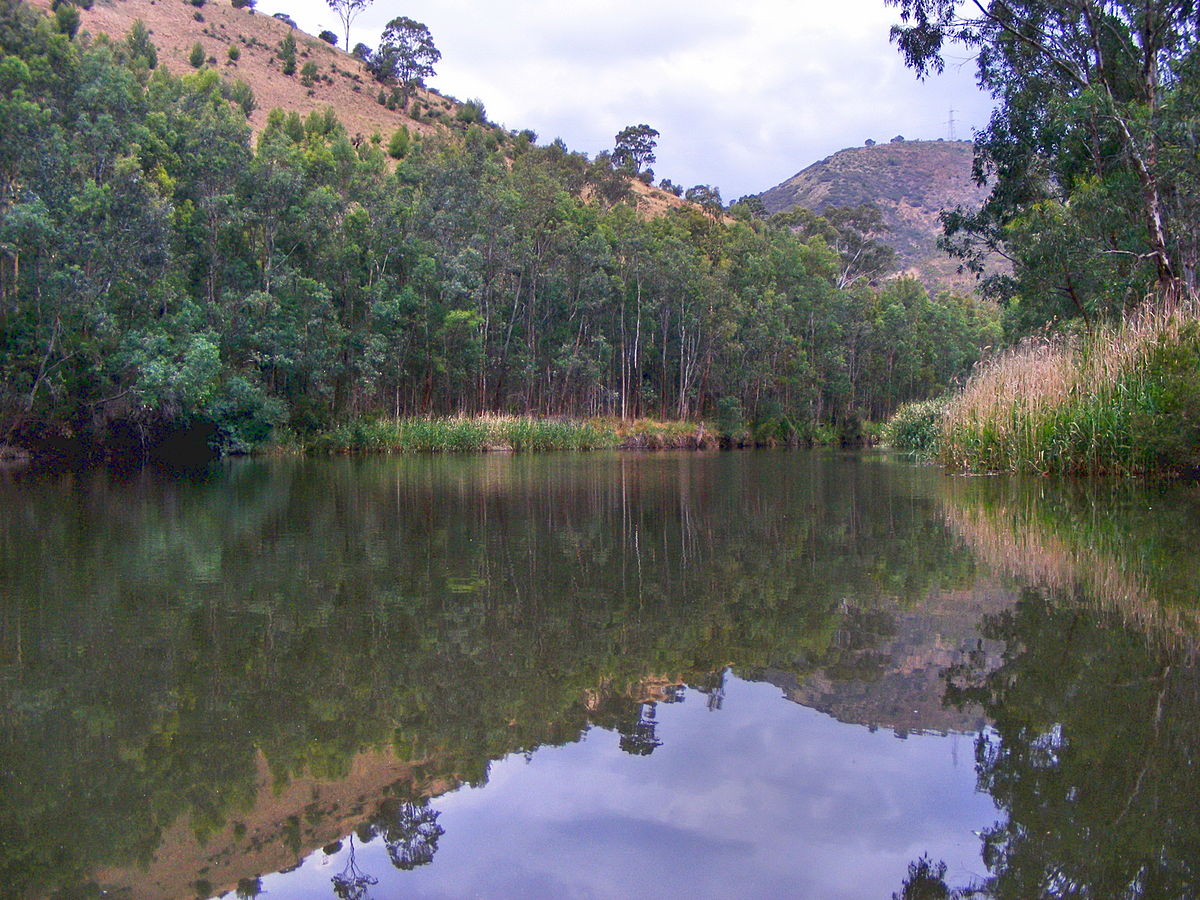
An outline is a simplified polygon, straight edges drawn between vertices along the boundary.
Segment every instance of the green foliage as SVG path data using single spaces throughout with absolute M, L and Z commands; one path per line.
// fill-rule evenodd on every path
M 1144 401 L 1129 417 L 1131 443 L 1142 450 L 1149 466 L 1162 470 L 1183 472 L 1194 476 L 1200 474 L 1200 322 L 1189 322 L 1174 341 L 1157 344 L 1149 349 L 1139 374 L 1144 383 Z
M 892 448 L 933 456 L 937 451 L 946 402 L 943 397 L 928 400 L 904 404 L 893 415 L 886 424 L 883 434 L 883 442 Z
M 80 25 L 81 19 L 78 7 L 69 2 L 64 2 L 55 9 L 54 14 L 56 26 L 58 31 L 72 38 L 76 35 Z
M 387 151 L 389 155 L 394 159 L 402 159 L 407 155 L 410 145 L 411 137 L 407 127 L 402 125 L 394 132 L 389 140 Z
M 612 153 L 612 164 L 618 169 L 631 175 L 637 175 L 655 162 L 656 157 L 654 152 L 660 132 L 646 124 L 628 126 L 616 135 L 614 149 Z
M 476 99 L 471 99 L 462 104 L 455 112 L 455 120 L 462 123 L 483 125 L 487 124 L 486 113 L 486 109 L 482 100 Z
M 716 414 L 720 400 L 741 410 L 738 442 L 790 443 L 829 438 L 827 423 L 881 420 L 899 404 L 941 392 L 993 338 L 995 315 L 964 297 L 930 297 L 913 282 L 842 284 L 839 254 L 820 234 L 806 236 L 773 222 L 729 223 L 714 200 L 710 214 L 689 206 L 647 221 L 628 203 L 630 184 L 604 153 L 591 160 L 556 141 L 541 147 L 485 127 L 482 104 L 465 105 L 481 123 L 419 142 L 403 127 L 379 144 L 352 141 L 329 108 L 307 116 L 273 110 L 253 147 L 246 119 L 256 108 L 251 88 L 206 69 L 181 77 L 148 70 L 154 44 L 137 24 L 121 44 L 77 43 L 20 6 L 0 9 L 0 246 L 0 424 L 17 444 L 70 438 L 96 451 L 114 434 L 153 441 L 206 430 L 227 450 L 244 450 L 284 423 L 299 442 L 341 424 L 534 411 L 555 421 L 663 419 L 697 422 Z M 591 444 L 586 433 L 548 438 L 524 423 L 502 440 L 519 446 Z M 693 440 L 688 435 L 641 435 L 648 445 Z M 391 84 L 384 101 L 400 105 L 405 88 Z M 434 98 L 429 113 L 446 114 L 442 100 Z M 279 52 L 297 51 L 289 32 Z
M 943 462 L 951 467 L 980 471 L 1021 471 L 1047 473 L 1194 476 L 1200 472 L 1200 408 L 1196 400 L 1200 379 L 1200 328 L 1194 308 L 1185 307 L 1172 313 L 1133 319 L 1121 327 L 1102 328 L 1081 342 L 1029 343 L 989 361 L 947 405 L 939 452 Z
M 125 49 L 131 62 L 140 63 L 148 69 L 153 69 L 157 67 L 158 60 L 156 48 L 151 39 L 150 32 L 140 18 L 136 19 L 132 25 L 125 39 Z
M 315 62 L 310 60 L 305 62 L 300 71 L 300 79 L 302 84 L 307 87 L 311 87 L 318 78 L 318 68 Z
M 385 26 L 379 47 L 372 53 L 366 62 L 373 75 L 380 81 L 386 83 L 398 82 L 402 90 L 405 107 L 412 91 L 435 73 L 434 67 L 441 58 L 441 54 L 434 44 L 430 32 L 425 25 L 403 15 L 392 20 Z
M 281 42 L 277 55 L 277 58 L 282 62 L 281 70 L 284 75 L 290 76 L 294 74 L 296 69 L 297 45 L 293 34 L 290 31 Z
M 332 46 L 336 46 L 338 42 L 337 35 L 331 31 L 328 30 L 324 30 L 319 33 L 318 38 L 323 41 L 324 41 Z
M 1013 274 L 991 278 L 989 290 L 1009 306 L 1008 326 L 1015 337 L 1064 320 L 1080 320 L 1087 328 L 1113 321 L 1142 302 L 1154 287 L 1162 299 L 1181 289 L 1194 290 L 1200 256 L 1195 198 L 1200 190 L 1200 167 L 1192 135 L 1200 89 L 1200 40 L 1190 6 L 1158 1 L 1104 3 L 1088 0 L 1066 6 L 1045 0 L 1006 0 L 962 6 L 943 0 L 888 0 L 901 9 L 901 22 L 891 33 L 909 64 L 920 74 L 942 70 L 946 48 L 957 43 L 976 58 L 979 84 L 999 100 L 989 126 L 976 136 L 976 178 L 991 182 L 990 197 L 980 212 L 955 211 L 946 215 L 946 246 L 978 272 L 983 255 L 1000 247 L 1013 262 Z
M 240 48 L 235 44 L 231 44 L 227 50 L 227 59 L 231 62 L 235 63 L 240 59 L 241 53 Z
M 189 54 L 189 64 L 194 68 L 199 68 L 204 65 L 206 58 L 205 50 L 200 42 L 193 43 L 193 45 Z

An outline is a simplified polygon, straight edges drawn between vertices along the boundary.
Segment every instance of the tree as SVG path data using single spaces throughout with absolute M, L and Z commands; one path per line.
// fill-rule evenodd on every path
M 343 25 L 345 36 L 345 47 L 350 48 L 350 27 L 353 20 L 371 4 L 374 0 L 327 0 L 327 4 L 335 13 Z M 320 36 L 324 39 L 324 33 Z
M 685 199 L 699 206 L 712 216 L 717 217 L 723 210 L 723 201 L 718 187 L 706 185 L 696 185 L 687 189 L 684 195 Z
M 994 189 L 981 215 L 953 220 L 950 231 L 995 247 L 1003 242 L 1003 231 L 1010 219 L 1038 200 L 1068 195 L 1079 178 L 1113 179 L 1126 172 L 1138 186 L 1131 196 L 1134 213 L 1145 234 L 1139 250 L 1099 245 L 1096 250 L 1152 261 L 1160 289 L 1182 277 L 1188 287 L 1195 288 L 1197 260 L 1194 216 L 1168 204 L 1163 182 L 1179 179 L 1171 164 L 1184 161 L 1192 179 L 1182 195 L 1194 195 L 1195 153 L 1176 152 L 1191 142 L 1190 129 L 1174 127 L 1176 121 L 1193 118 L 1198 38 L 1195 3 L 1188 0 L 994 0 L 961 5 L 955 0 L 886 0 L 900 9 L 901 24 L 892 27 L 892 38 L 920 78 L 944 68 L 943 46 L 955 42 L 977 51 L 978 82 L 996 96 L 1000 105 L 977 143 L 976 178 L 993 177 Z
M 324 41 L 332 46 L 337 46 L 338 39 L 336 34 L 330 30 L 321 30 L 318 36 L 320 40 Z
M 441 53 L 435 46 L 428 28 L 423 24 L 407 17 L 397 17 L 389 22 L 382 33 L 379 47 L 371 56 L 368 65 L 376 78 L 382 82 L 396 81 L 401 85 L 403 108 L 407 109 L 408 101 L 413 89 L 435 73 L 434 66 L 441 58 Z
M 158 61 L 156 48 L 151 39 L 149 30 L 141 19 L 135 19 L 125 39 L 125 49 L 129 59 L 135 61 L 139 60 L 149 69 L 155 69 Z
M 189 56 L 189 63 L 194 68 L 200 68 L 204 64 L 206 57 L 203 46 L 199 42 L 195 42 L 191 48 Z
M 651 165 L 657 160 L 655 155 L 656 141 L 660 134 L 657 130 L 645 124 L 627 126 L 615 136 L 615 147 L 611 156 L 614 167 L 631 175 L 637 175 L 647 166 Z

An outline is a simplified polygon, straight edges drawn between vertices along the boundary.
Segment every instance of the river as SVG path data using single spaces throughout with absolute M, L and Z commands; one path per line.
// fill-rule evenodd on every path
M 1200 687 L 1195 660 L 1200 624 L 1200 494 L 1196 487 L 952 477 L 881 452 L 759 452 L 615 453 L 232 461 L 192 472 L 0 473 L 0 877 L 5 896 L 162 898 L 707 897 L 919 898 L 972 888 L 978 897 L 1200 897 Z

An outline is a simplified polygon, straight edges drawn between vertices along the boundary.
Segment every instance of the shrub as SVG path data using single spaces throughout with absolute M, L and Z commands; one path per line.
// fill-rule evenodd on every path
M 388 145 L 388 154 L 395 159 L 402 159 L 407 153 L 410 142 L 410 134 L 406 126 L 401 125 L 393 134 Z
M 338 40 L 337 35 L 333 32 L 329 30 L 323 30 L 318 34 L 319 39 L 333 46 L 337 46 Z
M 747 438 L 742 404 L 738 398 L 733 396 L 725 396 L 718 400 L 716 414 L 716 427 L 721 443 L 737 445 L 743 442 Z
M 305 63 L 300 71 L 300 75 L 301 83 L 307 87 L 311 87 L 318 76 L 318 69 L 316 63 L 310 60 Z
M 282 63 L 282 74 L 290 76 L 296 72 L 296 54 L 297 48 L 294 36 L 289 32 L 282 41 L 277 55 Z
M 194 68 L 200 68 L 204 63 L 206 59 L 206 55 L 203 46 L 197 41 L 191 49 L 189 56 L 189 64 Z
M 229 45 L 227 52 L 227 57 L 230 62 L 237 62 L 240 58 L 240 49 L 235 45 Z
M 946 401 L 943 397 L 929 400 L 905 404 L 898 409 L 884 427 L 882 438 L 885 444 L 895 449 L 925 454 L 932 454 L 937 452 L 941 425 L 945 412 Z
M 80 14 L 78 9 L 73 3 L 63 3 L 54 12 L 55 26 L 59 32 L 73 38 L 77 34 L 80 24 Z
M 249 117 L 257 107 L 252 88 L 243 80 L 239 79 L 223 87 L 224 96 L 241 107 L 245 116 Z
M 476 99 L 472 99 L 467 101 L 459 107 L 455 113 L 456 122 L 457 121 L 469 124 L 486 124 L 486 109 L 482 100 Z
M 257 0 L 231 0 L 231 4 L 233 8 L 238 9 L 248 8 L 253 9 L 256 5 Z

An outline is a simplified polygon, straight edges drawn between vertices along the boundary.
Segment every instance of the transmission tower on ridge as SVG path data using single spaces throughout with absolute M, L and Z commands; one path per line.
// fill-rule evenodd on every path
M 954 115 L 955 111 L 952 107 L 949 112 L 948 127 L 948 140 L 953 141 L 957 141 L 956 126 Z

